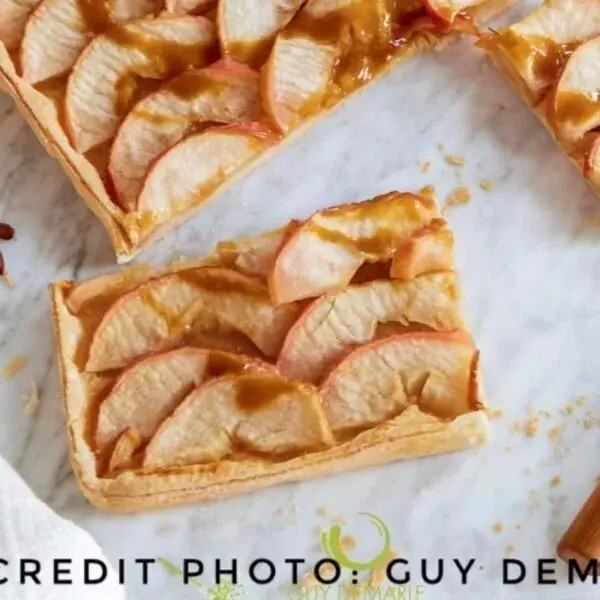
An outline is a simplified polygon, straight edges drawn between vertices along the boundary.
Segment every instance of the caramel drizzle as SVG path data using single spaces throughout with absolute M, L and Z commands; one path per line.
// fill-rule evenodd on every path
M 298 391 L 301 386 L 295 381 L 284 378 L 278 375 L 266 373 L 256 373 L 237 377 L 234 381 L 234 386 L 237 406 L 242 410 L 249 413 L 258 411 L 265 408 L 275 401 L 283 394 L 290 394 Z

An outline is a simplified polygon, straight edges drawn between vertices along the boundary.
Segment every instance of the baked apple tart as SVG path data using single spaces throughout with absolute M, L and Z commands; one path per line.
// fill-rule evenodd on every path
M 488 426 L 479 374 L 479 354 L 462 316 L 459 284 L 453 268 L 453 237 L 430 195 L 393 192 L 364 202 L 327 209 L 265 235 L 219 244 L 213 255 L 201 261 L 177 263 L 159 272 L 137 267 L 82 283 L 61 281 L 50 286 L 72 461 L 78 481 L 85 495 L 100 508 L 128 511 L 188 501 L 217 499 L 273 485 L 381 463 L 468 448 L 486 441 Z
M 460 31 L 476 32 L 476 23 L 499 12 L 515 0 L 219 0 L 12 0 L 0 0 L 0 86 L 7 89 L 50 153 L 60 161 L 80 193 L 107 228 L 120 261 L 127 261 L 147 244 L 184 219 L 294 132 L 416 50 L 437 48 Z
M 547 0 L 535 11 L 517 24 L 483 35 L 480 44 L 551 133 L 558 144 L 586 179 L 596 194 L 600 195 L 600 5 L 596 0 Z

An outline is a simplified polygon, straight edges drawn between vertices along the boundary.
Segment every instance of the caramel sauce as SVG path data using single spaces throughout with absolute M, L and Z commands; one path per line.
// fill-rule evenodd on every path
M 524 72 L 530 67 L 534 77 L 543 84 L 548 85 L 556 79 L 564 65 L 576 46 L 576 44 L 558 44 L 551 39 L 540 35 L 532 35 L 522 36 L 510 29 L 504 29 L 498 34 L 487 38 L 487 45 L 496 45 L 501 47 L 518 70 Z
M 206 377 L 216 377 L 230 373 L 239 373 L 245 369 L 245 364 L 242 359 L 234 355 L 225 352 L 211 351 L 208 355 L 205 371 Z
M 420 0 L 373 0 L 355 3 L 323 15 L 313 15 L 305 9 L 297 15 L 286 29 L 283 36 L 304 36 L 323 44 L 329 44 L 338 48 L 339 56 L 330 88 L 325 99 L 317 104 L 330 105 L 371 80 L 397 55 L 407 40 L 400 25 L 418 15 L 425 16 L 425 11 Z M 308 113 L 315 112 L 320 106 L 307 108 Z
M 292 380 L 286 379 L 278 375 L 266 373 L 258 373 L 241 376 L 236 378 L 234 383 L 235 387 L 236 403 L 241 410 L 248 412 L 255 412 L 265 408 L 273 402 L 280 396 L 284 394 L 289 394 L 298 391 L 299 387 L 298 383 Z
M 205 72 L 196 70 L 184 73 L 166 84 L 165 89 L 179 98 L 186 100 L 191 100 L 203 92 L 210 91 L 219 93 L 224 92 L 230 87 L 230 83 L 225 79 L 216 78 Z
M 323 211 L 322 215 L 326 217 L 333 217 L 351 223 L 358 221 L 374 221 L 380 225 L 371 236 L 352 236 L 338 230 L 329 229 L 312 221 L 308 226 L 309 230 L 315 233 L 323 240 L 335 244 L 345 246 L 361 253 L 383 257 L 389 257 L 396 249 L 400 235 L 394 226 L 400 221 L 418 223 L 421 218 L 417 199 L 406 194 L 408 202 L 399 202 L 395 201 L 397 194 L 391 194 L 386 197 L 380 197 L 368 202 L 348 208 L 339 209 L 335 208 Z M 387 197 L 390 201 L 386 202 Z
M 95 34 L 102 33 L 113 23 L 109 6 L 109 0 L 77 0 L 78 7 L 80 12 L 83 17 L 85 24 L 87 30 Z
M 600 91 L 590 95 L 574 91 L 563 91 L 556 94 L 556 118 L 558 122 L 576 125 L 584 124 L 589 121 L 598 116 L 600 112 Z
M 208 291 L 220 293 L 234 293 L 255 298 L 261 300 L 268 300 L 269 296 L 267 289 L 258 284 L 253 281 L 240 277 L 224 277 L 210 269 L 195 269 L 179 272 L 178 276 L 192 285 Z
M 244 42 L 230 42 L 226 45 L 225 52 L 227 56 L 231 57 L 240 62 L 247 64 L 253 68 L 258 69 L 267 62 L 275 40 L 267 39 L 252 43 Z
M 178 312 L 174 312 L 169 309 L 169 307 L 156 298 L 152 291 L 143 286 L 140 290 L 140 301 L 154 311 L 164 322 L 167 328 L 169 337 L 181 334 L 185 331 L 186 325 L 183 319 L 183 315 Z
M 184 72 L 193 67 L 212 62 L 218 58 L 218 51 L 216 46 L 208 46 L 204 43 L 192 44 L 186 44 L 142 34 L 122 25 L 113 25 L 106 30 L 105 35 L 114 43 L 123 48 L 134 49 L 144 55 L 148 60 L 142 65 L 135 65 L 131 67 L 129 72 L 123 76 L 117 85 L 116 111 L 120 115 L 126 114 L 137 100 L 156 88 L 156 83 L 153 88 L 151 83 L 146 80 L 161 80 Z

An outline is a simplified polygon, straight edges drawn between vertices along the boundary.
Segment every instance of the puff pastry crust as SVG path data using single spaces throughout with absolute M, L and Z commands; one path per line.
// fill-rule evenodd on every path
M 268 14 L 263 15 L 265 26 L 273 29 L 259 51 L 243 37 L 250 34 L 228 23 L 229 14 L 235 11 L 234 3 L 222 0 L 216 13 L 208 13 L 207 17 L 184 15 L 185 3 L 167 3 L 168 10 L 159 14 L 162 3 L 151 0 L 123 0 L 121 13 L 110 15 L 110 35 L 95 21 L 92 28 L 76 10 L 76 0 L 45 0 L 33 10 L 35 4 L 6 0 L 19 14 L 14 17 L 26 30 L 8 33 L 3 44 L 0 28 L 0 86 L 13 96 L 17 106 L 48 152 L 59 161 L 80 194 L 108 231 L 119 262 L 127 262 L 149 244 L 186 219 L 285 143 L 293 139 L 310 123 L 366 83 L 381 75 L 416 51 L 441 47 L 464 29 L 473 30 L 472 22 L 483 22 L 513 4 L 515 0 L 468 1 L 459 3 L 442 0 L 415 3 L 416 13 L 411 12 L 402 34 L 394 34 L 398 43 L 373 70 L 372 65 L 358 78 L 346 77 L 343 86 L 326 76 L 323 83 L 327 94 L 317 87 L 310 100 L 298 105 L 283 76 L 281 82 L 269 75 L 277 66 L 278 57 L 264 52 L 276 36 L 275 50 L 281 46 L 282 62 L 289 68 L 288 50 L 293 57 L 307 49 L 291 43 L 297 29 L 311 44 L 311 30 L 298 14 L 291 14 L 270 24 Z M 146 179 L 159 154 L 162 171 L 150 182 L 154 188 L 137 201 L 139 181 L 130 189 L 125 199 L 117 194 L 114 178 L 107 169 L 115 132 L 101 131 L 100 116 L 106 116 L 107 98 L 87 97 L 85 86 L 94 70 L 105 71 L 101 60 L 94 57 L 110 44 L 102 37 L 121 38 L 152 29 L 161 20 L 204 19 L 202 27 L 213 28 L 220 37 L 220 54 L 208 53 L 203 60 L 191 56 L 186 67 L 206 67 L 219 56 L 235 60 L 247 69 L 260 70 L 260 91 L 263 110 L 259 114 L 239 108 L 228 114 L 217 111 L 204 112 L 201 118 L 188 114 L 189 125 L 172 128 L 168 136 L 162 132 L 154 157 L 135 169 Z M 44 37 L 52 24 L 52 13 L 61 3 L 66 4 L 75 23 L 70 28 L 84 31 L 77 42 L 83 49 L 89 38 L 93 40 L 81 55 L 63 56 L 61 48 L 48 47 L 49 57 L 55 51 L 67 67 L 68 82 L 63 71 L 50 80 L 43 80 L 54 72 L 40 58 L 40 47 L 55 41 Z M 167 189 L 170 181 L 182 179 L 181 167 L 189 153 L 200 152 L 200 162 L 220 151 L 224 157 L 231 156 L 234 133 L 238 140 L 239 160 L 208 167 L 203 179 L 187 182 L 194 194 L 185 198 L 170 198 Z M 133 66 L 134 73 L 118 78 L 117 85 L 132 95 L 141 95 L 144 88 L 137 86 L 136 81 L 150 70 L 153 78 L 167 82 L 159 91 L 169 94 L 171 78 L 183 69 L 177 60 L 172 68 L 151 66 L 142 62 Z M 202 119 L 207 122 L 233 123 L 233 131 L 219 132 L 218 139 L 209 131 L 208 139 L 191 140 L 167 161 L 163 154 L 197 127 Z M 331 55 L 322 52 L 321 75 L 342 62 L 339 47 L 328 46 Z M 113 89 L 99 78 L 92 85 L 106 95 Z M 214 3 L 188 3 L 196 11 L 212 9 Z M 253 136 L 258 140 L 249 150 L 240 142 Z M 154 44 L 147 47 L 149 55 L 156 54 L 161 46 Z M 269 3 L 263 3 L 256 14 L 268 13 Z M 142 114 L 146 97 L 133 106 Z M 101 107 L 91 118 L 85 111 L 97 105 Z M 117 166 L 126 152 L 114 152 Z M 75 97 L 69 103 L 65 98 L 69 88 Z M 320 23 L 318 11 L 315 7 L 314 28 Z M 71 72 L 69 58 L 78 60 Z M 177 121 L 182 114 L 166 116 Z M 318 5 L 321 0 L 313 0 L 309 5 Z M 127 169 L 125 184 L 132 173 Z M 374 34 L 367 27 L 363 33 Z M 123 64 L 132 61 L 124 56 Z M 146 138 L 142 146 L 149 147 Z
M 62 280 L 50 286 L 72 465 L 83 493 L 99 508 L 126 512 L 192 501 L 210 501 L 289 481 L 296 481 L 397 460 L 455 451 L 482 444 L 489 436 L 479 372 L 479 355 L 462 316 L 459 285 L 452 267 L 452 236 L 430 196 L 394 192 L 369 201 L 325 210 L 266 235 L 219 244 L 215 254 L 202 261 L 178 263 L 161 271 L 135 268 L 79 284 Z

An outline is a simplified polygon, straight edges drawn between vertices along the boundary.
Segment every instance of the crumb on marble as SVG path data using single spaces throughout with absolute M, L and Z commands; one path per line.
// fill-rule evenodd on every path
M 500 409 L 493 409 L 487 406 L 486 411 L 487 415 L 490 420 L 493 420 L 501 418 L 504 416 L 504 411 Z
M 558 475 L 555 475 L 550 479 L 549 483 L 550 487 L 555 487 L 559 486 L 562 482 L 562 478 Z
M 32 382 L 29 392 L 24 396 L 25 404 L 24 408 L 25 414 L 29 416 L 33 416 L 36 414 L 39 407 L 39 396 L 38 391 L 36 385 Z
M 325 506 L 321 506 L 317 508 L 316 513 L 320 516 L 325 517 L 329 517 L 331 514 L 329 507 Z
M 336 517 L 332 519 L 333 524 L 346 525 L 348 524 L 348 520 L 347 517 L 342 517 L 344 516 L 340 517 Z
M 501 534 L 504 530 L 504 528 L 503 523 L 498 521 L 492 525 L 492 531 L 496 534 Z
M 600 216 L 596 215 L 585 215 L 584 220 L 585 224 L 590 227 L 600 227 Z
M 588 411 L 585 416 L 583 422 L 585 429 L 590 429 L 596 427 L 600 424 L 600 418 L 591 411 Z
M 583 395 L 580 395 L 575 398 L 575 403 L 577 406 L 581 406 L 585 404 L 587 401 L 587 397 Z
M 506 547 L 506 554 L 509 555 L 513 554 L 515 550 L 515 546 L 512 544 L 508 544 Z
M 496 102 L 495 105 L 498 110 L 504 110 L 507 108 L 505 104 L 500 102 Z
M 446 148 L 445 147 L 444 143 L 439 142 L 438 141 L 437 146 L 440 151 L 442 151 Z
M 17 355 L 10 360 L 4 367 L 0 373 L 0 378 L 5 380 L 9 380 L 13 378 L 21 372 L 27 366 L 28 360 L 26 356 L 22 355 Z
M 516 523 L 515 529 L 519 531 L 522 529 L 522 526 L 519 522 L 517 525 Z
M 463 167 L 466 163 L 466 159 L 463 157 L 457 155 L 447 154 L 444 157 L 444 161 L 448 164 L 452 166 Z
M 368 587 L 372 588 L 376 588 L 380 586 L 386 578 L 386 572 L 388 564 L 396 558 L 398 557 L 398 552 L 392 549 L 389 552 L 384 563 L 380 566 L 374 569 L 370 577 L 366 582 Z
M 570 415 L 573 414 L 574 410 L 573 406 L 570 404 L 566 404 L 561 410 L 562 413 L 566 415 Z
M 483 191 L 488 192 L 492 191 L 495 187 L 495 183 L 490 180 L 482 180 L 479 184 L 479 186 Z
M 464 205 L 470 203 L 471 199 L 471 193 L 468 187 L 464 186 L 460 186 L 454 190 L 447 196 L 445 205 L 443 211 L 444 214 L 452 207 L 458 205 Z
M 0 277 L 7 288 L 11 290 L 16 288 L 16 282 L 12 276 L 6 271 L 0 275 Z
M 529 491 L 529 507 L 535 510 L 539 507 L 541 503 L 540 504 L 539 494 L 537 490 L 533 489 Z
M 431 166 L 431 162 L 429 161 L 418 161 L 418 163 L 420 167 L 420 172 L 423 173 L 427 173 L 429 170 Z
M 556 426 L 549 429 L 547 433 L 551 441 L 556 442 L 560 439 L 563 433 L 565 428 L 565 427 L 566 426 L 563 424 Z
M 343 550 L 347 550 L 352 549 L 356 547 L 356 542 L 355 538 L 349 535 L 345 535 L 344 537 L 343 535 L 340 541 L 340 545 Z

